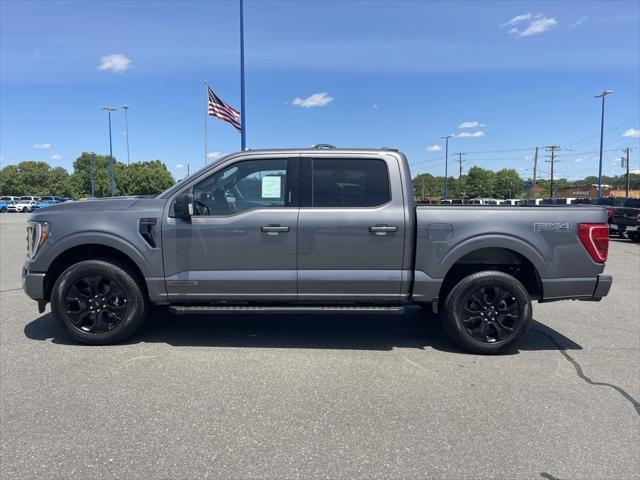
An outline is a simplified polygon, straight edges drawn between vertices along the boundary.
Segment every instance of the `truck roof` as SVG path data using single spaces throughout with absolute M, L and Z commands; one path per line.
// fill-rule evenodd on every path
M 374 153 L 385 152 L 392 152 L 401 153 L 398 149 L 390 147 L 337 147 L 326 144 L 322 144 L 317 146 L 294 148 L 296 147 L 274 148 L 252 149 L 248 149 L 242 152 L 235 152 L 230 155 L 242 153 L 264 153 L 293 152 L 308 153 L 322 151 L 334 153 L 340 153 L 344 152 L 351 153 L 366 153 L 370 152 Z

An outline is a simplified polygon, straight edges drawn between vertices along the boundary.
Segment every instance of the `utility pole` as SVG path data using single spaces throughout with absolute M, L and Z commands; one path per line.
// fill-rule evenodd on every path
M 555 159 L 555 151 L 561 148 L 556 145 L 549 145 L 544 148 L 552 154 L 550 160 L 545 161 L 551 164 L 550 177 L 551 182 L 550 183 L 550 198 L 554 198 L 554 163 L 559 161 Z
M 600 145 L 599 154 L 599 165 L 598 184 L 598 188 L 597 195 L 598 199 L 602 198 L 602 173 L 603 151 L 603 145 L 604 123 L 605 99 L 606 96 L 613 92 L 610 90 L 606 90 L 595 96 L 595 98 L 602 98 L 601 117 Z
M 424 202 L 425 196 L 425 179 L 423 175 L 422 182 L 422 189 L 421 198 Z
M 628 200 L 629 197 L 630 179 L 629 173 L 630 175 L 630 157 L 629 159 L 631 149 L 628 147 L 623 150 L 625 152 L 626 156 L 625 162 L 626 166 L 626 192 L 625 196 Z
M 458 155 L 459 170 L 459 175 L 458 179 L 459 181 L 462 175 L 463 166 L 462 165 L 465 160 L 463 160 L 462 156 L 467 154 L 459 152 L 454 155 Z
M 538 147 L 536 147 L 534 156 L 533 177 L 532 193 L 532 197 L 535 201 L 536 195 L 536 189 L 537 171 L 538 151 Z
M 445 140 L 445 179 L 444 200 L 448 199 L 448 147 L 449 139 L 453 137 L 453 135 L 449 135 L 440 138 Z

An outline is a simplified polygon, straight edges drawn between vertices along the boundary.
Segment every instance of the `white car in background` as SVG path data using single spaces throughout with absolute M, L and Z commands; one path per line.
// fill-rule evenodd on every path
M 39 208 L 40 204 L 36 201 L 26 200 L 21 200 L 11 204 L 7 208 L 7 212 L 20 212 L 24 213 L 31 212 Z

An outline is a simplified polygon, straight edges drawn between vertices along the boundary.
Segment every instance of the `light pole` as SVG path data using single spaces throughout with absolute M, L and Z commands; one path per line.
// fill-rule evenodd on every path
M 130 165 L 130 156 L 129 141 L 128 120 L 128 111 L 129 107 L 125 104 L 120 108 L 124 110 L 125 116 L 125 127 L 126 135 L 127 157 L 127 165 Z
M 448 199 L 448 145 L 449 139 L 453 137 L 453 135 L 447 135 L 449 136 L 442 137 L 440 138 L 445 140 L 445 179 L 444 200 Z
M 602 98 L 601 117 L 601 127 L 600 138 L 599 161 L 599 166 L 598 183 L 597 196 L 599 200 L 602 196 L 602 172 L 603 150 L 603 142 L 604 120 L 605 97 L 613 92 L 610 90 L 606 90 L 595 96 L 595 98 Z
M 111 191 L 112 197 L 115 197 L 115 186 L 113 166 L 112 145 L 112 140 L 111 117 L 111 112 L 118 110 L 118 108 L 108 107 L 103 107 L 102 110 L 108 112 L 108 119 L 109 141 L 109 170 Z

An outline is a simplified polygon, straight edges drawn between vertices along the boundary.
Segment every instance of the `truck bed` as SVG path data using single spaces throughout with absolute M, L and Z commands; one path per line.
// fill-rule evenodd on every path
M 413 295 L 415 300 L 437 298 L 442 281 L 453 266 L 485 264 L 498 265 L 511 263 L 515 259 L 523 264 L 532 266 L 540 283 L 541 291 L 538 300 L 552 300 L 564 298 L 592 298 L 596 290 L 600 274 L 605 267 L 601 264 L 594 262 L 578 237 L 578 223 L 607 223 L 607 209 L 599 206 L 581 208 L 556 206 L 543 207 L 438 205 L 438 206 L 416 206 L 416 241 Z

